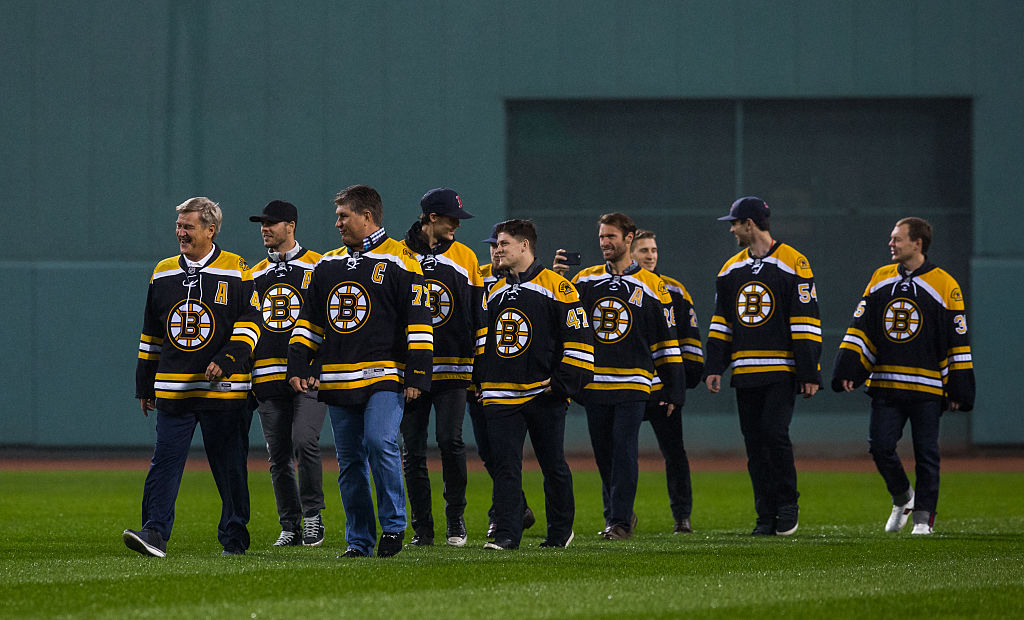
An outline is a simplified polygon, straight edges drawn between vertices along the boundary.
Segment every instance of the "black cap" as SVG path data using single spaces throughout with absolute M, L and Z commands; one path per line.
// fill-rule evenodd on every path
M 278 200 L 273 200 L 266 205 L 260 215 L 250 216 L 249 220 L 252 222 L 268 222 L 272 223 L 285 222 L 297 222 L 297 210 L 295 206 L 289 202 Z
M 482 242 L 492 244 L 497 244 L 497 240 L 496 237 L 497 233 L 497 229 L 500 224 L 495 224 L 492 230 L 490 237 L 486 239 L 482 240 Z
M 725 216 L 717 218 L 720 221 L 730 221 L 750 219 L 757 223 L 762 224 L 770 217 L 770 210 L 767 204 L 761 199 L 755 196 L 746 196 L 738 199 L 732 203 L 729 214 Z
M 430 190 L 423 196 L 420 202 L 421 209 L 424 214 L 435 213 L 444 216 L 452 217 L 458 219 L 464 219 L 471 218 L 474 216 L 463 209 L 461 199 L 455 191 L 451 189 L 442 187 Z

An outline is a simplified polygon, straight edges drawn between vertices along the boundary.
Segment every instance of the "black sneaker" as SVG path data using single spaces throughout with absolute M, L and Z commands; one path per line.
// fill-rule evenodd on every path
M 143 555 L 154 557 L 166 557 L 166 542 L 156 531 L 148 529 L 144 529 L 140 531 L 125 529 L 122 535 L 122 539 L 127 547 Z
M 297 531 L 283 530 L 276 541 L 272 546 L 302 546 L 302 535 Z
M 526 507 L 523 514 L 523 530 L 529 529 L 531 527 L 535 524 L 536 520 L 535 516 L 532 510 L 528 507 Z
M 367 554 L 354 547 L 350 547 L 338 558 L 350 558 L 367 557 Z
M 245 550 L 237 547 L 226 547 L 222 552 L 221 556 L 240 556 L 245 555 Z
M 318 513 L 314 516 L 304 518 L 302 539 L 301 544 L 305 546 L 318 546 L 322 544 L 324 540 L 325 530 L 320 514 Z
M 467 534 L 464 518 L 460 516 L 455 520 L 450 520 L 447 525 L 446 536 L 446 541 L 449 546 L 461 547 L 466 544 Z
M 782 536 L 788 536 L 794 533 L 798 528 L 798 523 L 799 507 L 796 503 L 787 505 L 780 506 L 778 510 L 778 516 L 776 526 L 776 534 Z
M 766 518 L 758 517 L 754 530 L 751 532 L 751 536 L 772 536 L 776 535 L 776 526 L 774 518 Z
M 568 538 L 560 543 L 551 541 L 552 540 L 546 539 L 540 543 L 539 547 L 544 548 L 567 548 L 574 539 L 574 532 L 570 531 Z
M 514 543 L 509 539 L 496 539 L 496 540 L 485 543 L 483 548 L 487 550 L 510 550 L 517 549 L 518 545 Z
M 401 532 L 383 532 L 380 537 L 377 549 L 377 556 L 381 558 L 396 556 L 402 549 L 404 538 L 404 531 Z
M 434 546 L 434 540 L 433 536 L 429 536 L 425 534 L 416 533 L 408 544 L 412 546 Z

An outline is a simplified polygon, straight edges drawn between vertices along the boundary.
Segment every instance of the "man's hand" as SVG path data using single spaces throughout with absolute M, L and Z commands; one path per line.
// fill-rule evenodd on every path
M 566 256 L 565 257 L 566 250 L 559 248 L 555 254 L 552 266 L 553 271 L 564 277 L 569 270 L 569 266 L 565 264 Z
M 961 406 L 959 402 L 953 401 L 949 401 L 948 403 L 950 412 L 951 411 L 959 411 Z
M 663 402 L 659 402 L 659 406 L 665 406 L 666 410 L 665 417 L 670 417 L 675 410 L 675 406 L 673 403 Z
M 291 377 L 288 382 L 290 387 L 297 393 L 305 393 L 309 390 L 314 390 L 318 389 L 319 381 L 316 377 L 303 378 L 299 377 Z
M 841 379 L 841 386 L 844 392 L 852 392 L 855 388 L 854 381 L 849 379 Z
M 708 390 L 712 393 L 719 393 L 721 388 L 721 375 L 708 375 L 705 379 L 705 384 Z
M 205 375 L 208 381 L 213 381 L 218 380 L 224 376 L 222 369 L 214 362 L 210 362 L 206 370 Z
M 544 387 L 543 393 L 547 394 L 551 393 L 552 389 L 550 384 L 551 380 L 549 377 L 548 379 L 544 380 L 540 385 Z
M 418 388 L 412 387 L 406 387 L 404 391 L 405 402 L 407 403 L 420 397 L 422 391 Z
M 818 384 L 814 383 L 800 383 L 800 394 L 802 394 L 805 399 L 811 398 L 819 389 Z
M 139 399 L 142 412 L 148 418 L 148 412 L 155 410 L 155 404 L 154 399 L 146 398 Z

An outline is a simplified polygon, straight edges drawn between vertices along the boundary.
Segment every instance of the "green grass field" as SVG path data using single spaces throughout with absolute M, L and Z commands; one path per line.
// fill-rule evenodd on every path
M 746 473 L 695 473 L 694 535 L 672 535 L 663 475 L 643 472 L 636 510 L 640 518 L 637 536 L 629 541 L 604 541 L 595 534 L 603 526 L 597 473 L 576 472 L 576 541 L 566 550 L 538 549 L 544 531 L 540 474 L 526 473 L 527 494 L 538 513 L 538 524 L 526 533 L 521 550 L 503 553 L 482 550 L 490 485 L 485 473 L 471 473 L 467 519 L 471 539 L 466 548 L 408 548 L 395 558 L 337 559 L 343 549 L 343 515 L 333 473 L 325 476 L 327 540 L 322 548 L 270 548 L 278 532 L 269 473 L 251 472 L 253 546 L 245 557 L 223 558 L 214 533 L 220 504 L 209 472 L 186 473 L 177 505 L 177 521 L 166 559 L 146 558 L 124 548 L 119 535 L 125 527 L 139 528 L 139 506 L 145 472 L 0 472 L 0 617 L 52 617 L 265 618 L 338 616 L 408 618 L 730 617 L 1022 617 L 1024 611 L 1024 473 L 944 473 L 935 536 L 886 535 L 881 529 L 889 511 L 884 485 L 876 474 L 801 473 L 801 526 L 796 536 L 770 539 L 748 537 L 753 521 L 751 493 Z

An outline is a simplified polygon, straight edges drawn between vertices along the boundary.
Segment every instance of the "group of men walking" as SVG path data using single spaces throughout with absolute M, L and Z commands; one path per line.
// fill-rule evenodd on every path
M 755 535 L 790 535 L 798 529 L 799 495 L 789 427 L 797 393 L 808 399 L 820 389 L 821 328 L 814 277 L 806 257 L 771 237 L 768 204 L 752 195 L 735 201 L 725 219 L 742 250 L 727 261 L 717 276 L 715 306 L 704 353 L 692 298 L 680 282 L 657 272 L 657 238 L 620 212 L 602 215 L 597 226 L 604 263 L 582 269 L 567 281 L 570 254 L 559 249 L 550 269 L 537 258 L 537 230 L 528 219 L 497 223 L 488 239 L 492 261 L 480 268 L 474 252 L 454 239 L 460 220 L 470 217 L 456 191 L 433 189 L 421 198 L 421 214 L 400 242 L 386 235 L 381 197 L 369 186 L 355 185 L 340 191 L 334 201 L 342 247 L 320 256 L 295 242 L 296 208 L 274 200 L 256 217 L 269 255 L 253 268 L 213 243 L 223 219 L 218 205 L 202 197 L 177 206 L 179 255 L 159 262 L 150 281 L 136 374 L 136 396 L 145 415 L 156 409 L 156 445 L 143 493 L 142 529 L 123 531 L 125 545 L 145 555 L 164 557 L 173 524 L 174 505 L 195 426 L 199 425 L 223 507 L 217 535 L 226 555 L 244 554 L 250 543 L 246 458 L 253 397 L 265 431 L 281 533 L 274 545 L 320 545 L 326 535 L 318 434 L 328 414 L 336 447 L 347 547 L 342 557 L 392 556 L 400 552 L 410 523 L 413 546 L 434 545 L 435 531 L 426 455 L 431 408 L 442 465 L 446 544 L 465 546 L 466 460 L 462 426 L 467 403 L 480 456 L 494 484 L 485 549 L 514 550 L 536 518 L 522 490 L 523 446 L 528 433 L 544 477 L 546 532 L 541 547 L 567 547 L 575 537 L 573 479 L 564 455 L 565 415 L 570 398 L 583 405 L 601 482 L 606 540 L 630 539 L 637 526 L 638 432 L 644 420 L 650 421 L 663 455 L 675 533 L 691 533 L 692 494 L 681 420 L 686 391 L 703 381 L 710 393 L 720 392 L 724 371 L 731 369 L 754 495 Z M 970 411 L 974 400 L 974 381 L 962 292 L 953 278 L 926 260 L 932 229 L 923 219 L 899 220 L 889 240 L 893 263 L 876 271 L 859 303 L 836 360 L 832 388 L 850 392 L 865 383 L 872 400 L 869 447 L 893 500 L 886 531 L 899 531 L 913 512 L 914 534 L 932 533 L 939 486 L 938 424 L 943 409 Z M 907 419 L 912 425 L 917 471 L 916 488 L 912 488 L 895 451 Z

